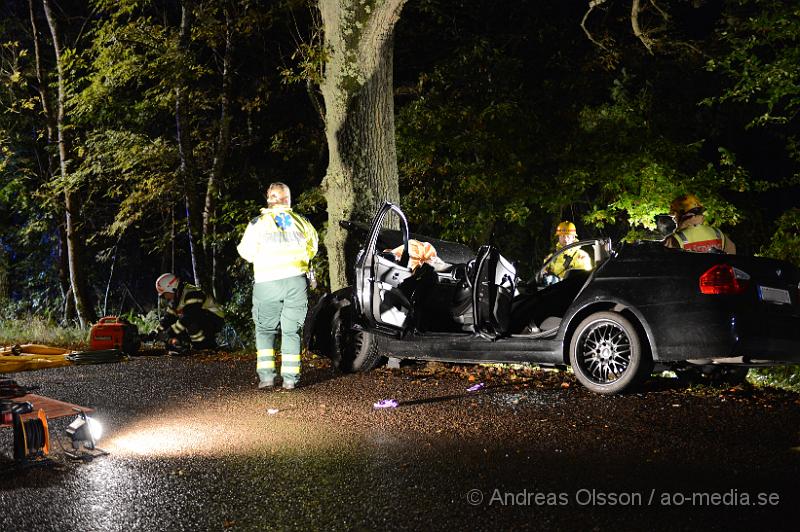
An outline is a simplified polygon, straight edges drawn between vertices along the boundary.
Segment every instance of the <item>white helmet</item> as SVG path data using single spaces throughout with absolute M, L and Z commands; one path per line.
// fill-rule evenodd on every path
M 178 277 L 171 273 L 164 273 L 156 280 L 155 287 L 158 294 L 160 296 L 166 293 L 176 293 L 177 291 L 179 281 Z

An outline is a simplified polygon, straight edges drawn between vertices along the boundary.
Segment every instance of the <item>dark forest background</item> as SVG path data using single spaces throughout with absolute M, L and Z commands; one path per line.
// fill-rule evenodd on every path
M 549 1 L 409 0 L 403 8 L 394 39 L 394 94 L 401 203 L 416 231 L 476 246 L 492 240 L 527 273 L 551 250 L 553 226 L 564 218 L 576 222 L 580 237 L 607 236 L 617 241 L 656 237 L 653 215 L 666 212 L 671 198 L 681 192 L 695 192 L 707 207 L 709 221 L 730 234 L 741 254 L 760 254 L 800 262 L 800 151 L 797 114 L 800 102 L 800 8 L 796 3 L 764 0 L 674 0 L 645 4 L 639 18 L 649 37 L 640 39 L 631 31 L 630 2 L 600 2 L 585 19 L 587 2 Z M 153 280 L 167 270 L 192 278 L 191 248 L 203 244 L 211 289 L 243 331 L 249 327 L 250 269 L 234 251 L 245 226 L 264 203 L 264 186 L 278 179 L 292 186 L 295 206 L 325 232 L 327 207 L 319 187 L 326 172 L 327 150 L 316 79 L 326 58 L 315 4 L 301 1 L 200 1 L 191 3 L 188 28 L 179 2 L 134 0 L 53 1 L 4 0 L 0 12 L 0 313 L 6 319 L 37 315 L 64 324 L 74 323 L 64 227 L 66 197 L 72 197 L 81 264 L 94 314 L 147 314 L 156 305 Z M 54 114 L 59 85 L 51 22 L 60 37 L 65 134 L 70 142 L 66 172 L 60 170 Z M 186 212 L 209 212 L 193 234 Z M 317 266 L 325 290 L 325 250 Z

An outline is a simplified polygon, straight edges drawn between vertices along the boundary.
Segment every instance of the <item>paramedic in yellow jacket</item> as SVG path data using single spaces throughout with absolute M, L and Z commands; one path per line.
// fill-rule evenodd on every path
M 562 279 L 567 271 L 572 270 L 584 270 L 588 271 L 592 269 L 592 262 L 590 256 L 579 247 L 575 247 L 559 255 L 547 268 L 547 272 Z M 556 251 L 568 245 L 578 241 L 576 227 L 572 222 L 564 221 L 557 225 L 555 234 L 558 239 L 556 247 Z M 552 253 L 545 258 L 545 262 L 552 257 Z
M 685 251 L 736 254 L 736 245 L 719 229 L 706 225 L 703 214 L 705 210 L 697 197 L 692 194 L 685 194 L 674 199 L 670 206 L 670 213 L 676 224 L 676 230 L 664 240 L 664 246 L 671 248 L 677 248 Z
M 308 304 L 307 293 L 307 276 L 311 259 L 316 255 L 318 247 L 318 234 L 309 221 L 292 210 L 290 188 L 283 183 L 277 182 L 270 185 L 267 192 L 267 208 L 249 223 L 237 248 L 241 257 L 253 264 L 254 278 L 252 315 L 254 320 L 257 352 L 257 372 L 260 380 L 259 388 L 273 387 L 276 383 L 275 353 L 274 349 L 275 339 L 280 327 L 282 360 L 280 373 L 283 379 L 283 388 L 292 389 L 298 385 L 300 374 L 300 330 L 305 318 Z

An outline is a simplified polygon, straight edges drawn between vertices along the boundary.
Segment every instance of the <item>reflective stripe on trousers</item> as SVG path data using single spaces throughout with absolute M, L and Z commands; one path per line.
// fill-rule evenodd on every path
M 257 363 L 256 367 L 259 377 L 262 382 L 272 380 L 275 376 L 275 370 L 274 349 L 257 349 Z
M 299 332 L 306 315 L 308 302 L 305 276 L 301 275 L 284 279 L 255 283 L 253 290 L 253 317 L 255 324 L 256 344 L 259 354 L 266 350 L 274 350 L 276 337 L 279 330 L 281 335 L 282 373 L 284 380 L 296 383 L 300 373 L 300 356 L 301 344 Z M 274 365 L 271 370 L 274 377 Z

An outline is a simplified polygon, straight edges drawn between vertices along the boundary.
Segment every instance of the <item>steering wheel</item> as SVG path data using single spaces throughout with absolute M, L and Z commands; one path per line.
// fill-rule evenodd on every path
M 534 276 L 533 280 L 535 285 L 543 285 L 547 286 L 554 283 L 559 281 L 554 281 L 548 280 L 548 277 L 554 277 L 559 280 L 561 279 L 546 270 L 554 260 L 558 254 L 556 253 L 548 260 L 545 263 L 537 272 Z

